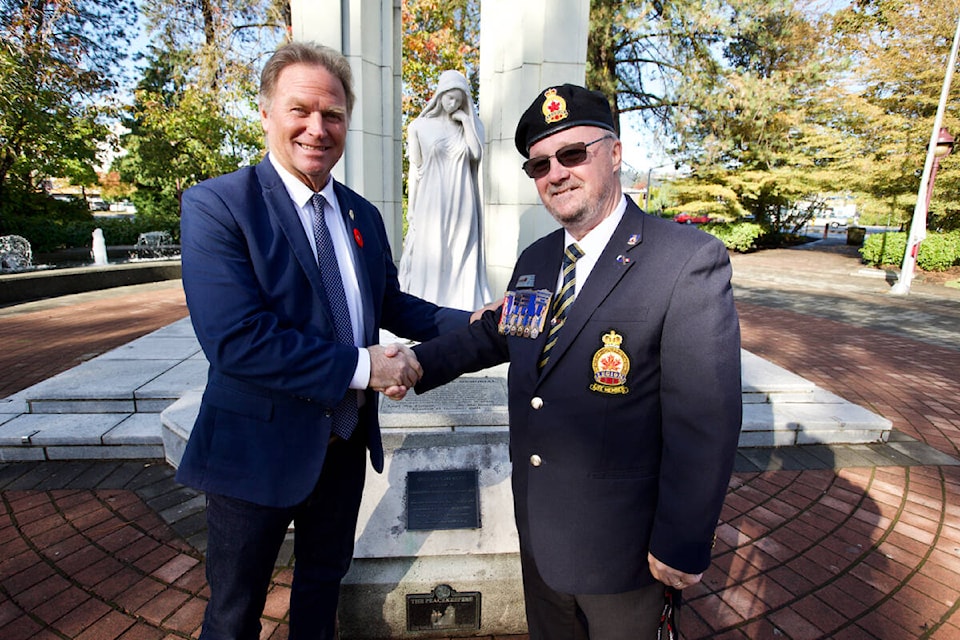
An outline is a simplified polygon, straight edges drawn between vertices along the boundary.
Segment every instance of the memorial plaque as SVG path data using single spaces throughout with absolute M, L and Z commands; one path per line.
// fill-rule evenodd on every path
M 416 471 L 407 472 L 407 530 L 471 529 L 480 527 L 479 482 L 478 469 L 462 470 Z
M 480 630 L 481 592 L 457 592 L 448 585 L 437 585 L 430 594 L 410 594 L 406 595 L 407 611 L 407 631 L 450 630 Z
M 408 394 L 402 403 L 382 399 L 380 406 L 381 425 L 387 428 L 400 427 L 471 426 L 506 426 L 508 422 L 508 397 L 505 379 L 490 377 L 462 377 L 450 383 L 422 395 Z

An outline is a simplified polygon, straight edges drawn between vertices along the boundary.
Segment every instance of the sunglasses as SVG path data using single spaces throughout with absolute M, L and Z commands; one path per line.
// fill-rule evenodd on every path
M 522 168 L 529 177 L 535 179 L 541 178 L 549 173 L 551 164 L 550 159 L 555 157 L 562 167 L 573 167 L 584 163 L 588 155 L 587 151 L 588 147 L 604 140 L 614 138 L 610 135 L 605 135 L 600 138 L 587 143 L 580 142 L 567 145 L 558 149 L 554 155 L 531 158 L 522 164 Z

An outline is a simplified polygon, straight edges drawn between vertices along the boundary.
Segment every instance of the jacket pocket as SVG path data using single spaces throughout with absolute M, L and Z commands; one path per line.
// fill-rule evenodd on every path
M 268 397 L 235 390 L 211 382 L 207 387 L 204 393 L 204 400 L 217 409 L 234 413 L 256 420 L 265 422 L 271 420 L 273 413 L 273 401 Z

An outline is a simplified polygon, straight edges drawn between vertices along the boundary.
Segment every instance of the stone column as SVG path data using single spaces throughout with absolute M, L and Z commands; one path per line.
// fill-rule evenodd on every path
M 519 117 L 540 91 L 553 84 L 584 83 L 590 0 L 481 0 L 480 82 L 480 116 L 486 127 L 486 147 L 484 159 L 484 227 L 487 264 L 491 287 L 496 296 L 505 289 L 519 251 L 557 226 L 542 206 L 533 183 L 520 169 L 523 159 L 514 146 L 514 134 Z
M 552 84 L 584 82 L 589 10 L 589 0 L 528 0 L 520 4 L 513 0 L 481 0 L 480 116 L 487 129 L 484 160 L 484 231 L 488 273 L 495 296 L 504 290 L 520 249 L 557 226 L 542 207 L 532 182 L 519 169 L 522 159 L 514 147 L 513 134 L 520 115 L 540 90 Z M 402 248 L 401 191 L 400 0 L 292 0 L 293 33 L 296 40 L 313 41 L 339 48 L 352 62 L 358 101 L 351 122 L 345 156 L 333 173 L 337 178 L 375 203 L 383 213 L 396 259 Z
M 386 225 L 395 259 L 399 259 L 402 242 L 401 177 L 401 131 L 400 0 L 291 0 L 293 38 L 298 41 L 311 41 L 338 49 L 350 60 L 354 78 L 354 90 L 357 100 L 352 114 L 344 156 L 333 171 L 335 178 L 364 196 L 380 209 Z

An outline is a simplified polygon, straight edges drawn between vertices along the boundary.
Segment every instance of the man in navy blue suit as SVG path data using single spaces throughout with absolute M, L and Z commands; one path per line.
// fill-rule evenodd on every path
M 509 360 L 509 403 L 512 482 L 530 640 L 632 640 L 655 637 L 667 589 L 682 589 L 698 582 L 710 561 L 712 541 L 732 468 L 741 421 L 739 327 L 730 284 L 730 264 L 723 244 L 703 231 L 645 214 L 621 192 L 621 146 L 606 97 L 571 84 L 543 90 L 521 117 L 514 140 L 547 210 L 562 227 L 531 245 L 519 257 L 499 314 L 488 310 L 478 323 L 413 347 L 425 371 L 416 391 L 421 393 L 463 374 Z
M 194 328 L 210 366 L 200 411 L 178 471 L 177 480 L 207 492 L 207 576 L 211 592 L 200 637 L 204 639 L 255 639 L 276 557 L 291 521 L 295 523 L 295 570 L 290 594 L 290 639 L 333 639 L 340 583 L 351 561 L 367 451 L 377 472 L 383 470 L 383 452 L 377 416 L 377 389 L 390 388 L 400 396 L 419 379 L 420 368 L 408 347 L 377 345 L 381 326 L 397 335 L 423 341 L 469 322 L 469 312 L 445 309 L 401 292 L 382 217 L 372 204 L 331 178 L 330 172 L 342 156 L 354 98 L 349 63 L 338 51 L 313 45 L 291 44 L 277 50 L 261 74 L 260 113 L 270 152 L 261 163 L 189 188 L 182 200 L 182 253 L 183 283 Z

